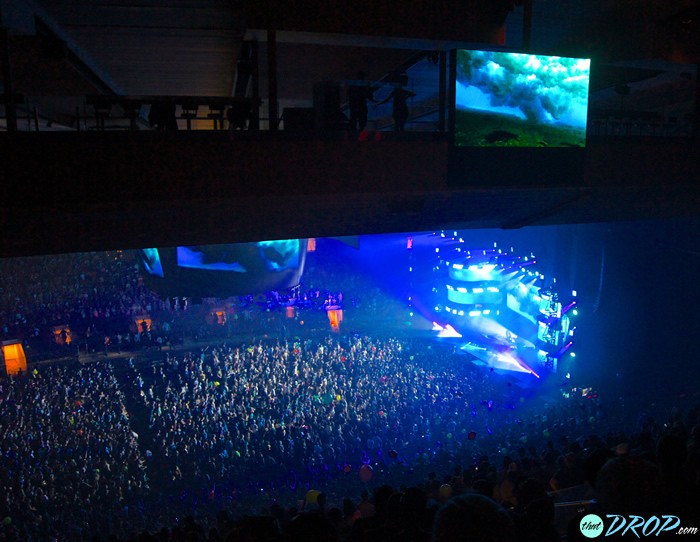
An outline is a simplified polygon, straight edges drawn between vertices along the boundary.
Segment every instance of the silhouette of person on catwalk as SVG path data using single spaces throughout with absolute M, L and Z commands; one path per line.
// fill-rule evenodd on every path
M 407 121 L 409 112 L 407 104 L 407 100 L 412 97 L 416 96 L 415 92 L 405 89 L 400 83 L 386 98 L 376 103 L 376 106 L 386 103 L 391 100 L 393 100 L 392 114 L 394 121 L 394 131 L 404 131 L 406 121 Z
M 365 73 L 361 71 L 356 74 L 356 80 L 350 82 L 347 89 L 350 115 L 349 129 L 363 131 L 367 123 L 368 111 L 367 101 L 376 102 L 373 95 L 375 89 L 365 80 Z

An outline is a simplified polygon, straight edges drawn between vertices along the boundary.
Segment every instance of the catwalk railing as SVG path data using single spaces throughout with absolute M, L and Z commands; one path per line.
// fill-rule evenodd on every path
M 348 107 L 346 102 L 339 102 L 337 122 L 329 124 L 324 112 L 314 107 L 284 107 L 278 119 L 271 120 L 263 114 L 268 112 L 251 98 L 198 96 L 86 96 L 77 103 L 71 113 L 56 115 L 50 106 L 41 106 L 46 100 L 42 97 L 30 97 L 15 95 L 11 102 L 15 113 L 13 117 L 14 128 L 8 124 L 8 100 L 0 99 L 0 131 L 40 132 L 49 131 L 202 131 L 267 131 L 278 130 L 290 132 L 348 130 Z M 589 114 L 587 136 L 592 138 L 691 137 L 698 131 L 698 122 L 693 113 L 673 114 L 645 111 L 592 109 Z M 438 96 L 411 99 L 406 127 L 407 132 L 440 132 L 445 123 L 440 120 L 445 111 L 441 112 Z M 367 124 L 368 131 L 393 131 L 395 127 L 391 114 L 391 104 L 377 107 L 370 103 Z M 385 83 L 379 87 L 378 95 L 388 94 L 392 85 Z
M 287 131 L 344 130 L 348 128 L 347 104 L 338 104 L 338 121 L 331 126 L 314 107 L 284 107 L 279 118 L 273 119 L 261 114 L 260 106 L 252 98 L 156 96 L 89 96 L 69 114 L 62 112 L 57 120 L 50 110 L 44 110 L 32 102 L 42 102 L 41 98 L 33 100 L 20 97 L 14 101 L 16 128 L 9 127 L 7 120 L 7 107 L 0 103 L 0 131 L 42 132 L 47 131 L 136 131 L 140 130 L 171 131 L 214 131 L 219 130 L 242 131 L 263 131 L 282 130 Z M 407 131 L 439 131 L 438 112 L 435 100 L 425 100 L 413 106 L 406 127 Z M 393 130 L 393 121 L 385 108 L 371 110 L 366 127 L 371 130 Z
M 690 113 L 679 115 L 675 114 L 667 115 L 656 112 L 620 110 L 595 110 L 590 112 L 588 124 L 588 135 L 594 137 L 688 137 L 693 135 L 694 125 L 694 115 Z

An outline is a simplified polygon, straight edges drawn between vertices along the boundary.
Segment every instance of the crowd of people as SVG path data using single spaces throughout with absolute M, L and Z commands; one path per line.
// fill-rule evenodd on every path
M 451 363 L 443 356 L 396 339 L 377 340 L 366 337 L 355 337 L 341 341 L 332 337 L 321 341 L 292 341 L 219 347 L 153 368 L 153 377 L 139 376 L 145 383 L 141 396 L 147 409 L 161 468 L 170 467 L 170 477 L 194 480 L 205 477 L 222 485 L 225 480 L 250 477 L 263 466 L 262 475 L 277 483 L 294 470 L 296 478 L 315 483 L 360 462 L 381 460 L 384 449 L 415 452 L 424 447 L 426 454 L 441 438 L 446 448 L 467 437 L 456 428 L 476 425 L 478 397 L 483 401 L 489 397 L 489 384 L 469 363 Z
M 10 532 L 19 540 L 38 540 L 50 534 L 61 539 L 79 539 L 89 526 L 110 529 L 109 521 L 118 521 L 125 511 L 122 505 L 144 494 L 149 488 L 144 460 L 125 405 L 123 392 L 110 365 L 92 364 L 83 366 L 52 365 L 36 369 L 28 376 L 4 381 L 0 384 L 0 416 L 1 424 L 0 450 L 3 460 L 3 468 L 0 472 L 3 490 L 3 514 L 6 539 Z
M 47 257 L 33 257 L 0 259 L 0 274 L 2 281 L 0 288 L 0 333 L 3 340 L 22 340 L 26 348 L 41 354 L 57 355 L 58 346 L 67 347 L 66 342 L 81 343 L 93 351 L 103 348 L 105 337 L 113 337 L 116 349 L 117 335 L 132 343 L 142 330 L 134 328 L 135 318 L 142 314 L 173 312 L 170 300 L 163 300 L 145 286 L 140 278 L 136 254 L 114 251 L 99 253 L 63 254 Z M 56 337 L 53 330 L 59 327 L 64 331 Z
M 204 347 L 143 364 L 137 357 L 122 361 L 37 367 L 24 377 L 4 380 L 0 391 L 1 451 L 4 460 L 2 529 L 5 539 L 36 540 L 89 540 L 106 532 L 123 539 L 145 532 L 182 532 L 186 519 L 203 531 L 191 540 L 218 540 L 224 530 L 277 528 L 281 532 L 301 525 L 291 517 L 314 510 L 313 522 L 321 515 L 334 540 L 388 540 L 408 508 L 419 506 L 422 524 L 414 525 L 418 539 L 429 539 L 434 513 L 452 496 L 478 494 L 511 513 L 513 521 L 536 521 L 549 540 L 555 540 L 553 500 L 548 491 L 578 499 L 590 497 L 596 472 L 605 473 L 608 486 L 598 489 L 597 498 L 620 512 L 638 513 L 655 509 L 661 499 L 690 515 L 699 481 L 700 411 L 672 412 L 664 421 L 645 415 L 627 419 L 621 405 L 583 397 L 542 405 L 537 397 L 528 397 L 505 376 L 469 364 L 462 356 L 412 339 L 332 336 L 321 340 L 265 341 Z M 229 513 L 228 522 L 209 535 L 220 509 Z M 363 508 L 361 494 L 374 488 L 375 494 Z M 620 477 L 632 485 L 629 491 L 616 484 Z M 617 460 L 619 473 L 602 468 Z M 277 516 L 276 523 L 268 525 L 262 519 Z
M 680 402 L 661 397 L 654 405 L 635 400 L 635 394 L 610 397 L 574 388 L 568 380 L 534 391 L 516 378 L 477 366 L 451 347 L 377 325 L 376 332 L 305 333 L 300 318 L 295 329 L 269 324 L 283 321 L 267 304 L 242 303 L 241 321 L 221 335 L 179 316 L 194 309 L 158 298 L 141 283 L 133 258 L 120 252 L 97 255 L 74 255 L 34 262 L 2 261 L 2 320 L 4 336 L 40 336 L 44 328 L 64 320 L 75 330 L 116 337 L 125 331 L 150 341 L 151 328 L 132 329 L 135 315 L 154 314 L 153 336 L 198 338 L 145 353 L 134 344 L 119 343 L 120 354 L 29 365 L 28 373 L 0 379 L 0 479 L 4 491 L 0 507 L 0 540 L 43 541 L 121 540 L 204 541 L 240 540 L 427 541 L 457 540 L 560 541 L 569 525 L 568 540 L 581 537 L 576 515 L 580 510 L 641 515 L 676 514 L 686 527 L 700 526 L 697 517 L 700 482 L 700 409 L 691 393 Z M 332 300 L 350 309 L 391 318 L 394 302 L 359 279 L 345 276 L 340 266 L 333 272 L 310 268 L 305 287 L 290 294 L 310 311 Z
M 0 340 L 20 340 L 34 360 L 73 357 L 83 354 L 134 351 L 182 343 L 186 338 L 200 341 L 220 337 L 292 334 L 318 327 L 326 328 L 325 309 L 330 305 L 356 309 L 380 325 L 389 320 L 395 310 L 389 298 L 376 287 L 369 286 L 365 278 L 349 272 L 338 261 L 330 268 L 308 261 L 304 285 L 290 290 L 236 296 L 226 301 L 227 320 L 220 325 L 207 324 L 207 312 L 211 305 L 220 306 L 219 300 L 210 299 L 195 305 L 190 298 L 157 294 L 144 280 L 139 264 L 138 251 L 111 251 L 98 253 L 63 254 L 50 256 L 0 259 Z M 291 304 L 296 310 L 294 319 L 287 319 L 284 309 Z M 145 328 L 143 318 L 148 318 Z

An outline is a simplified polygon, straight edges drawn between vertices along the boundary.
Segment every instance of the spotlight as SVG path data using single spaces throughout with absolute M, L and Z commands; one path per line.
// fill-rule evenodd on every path
M 445 338 L 443 337 L 448 337 L 459 338 L 463 336 L 457 332 L 452 326 L 448 324 L 445 327 L 438 335 L 438 337 Z

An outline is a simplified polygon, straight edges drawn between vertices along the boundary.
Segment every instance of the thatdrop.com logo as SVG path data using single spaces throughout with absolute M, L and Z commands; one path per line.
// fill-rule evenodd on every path
M 594 514 L 589 514 L 581 519 L 580 524 L 580 530 L 582 534 L 588 538 L 593 538 L 597 537 L 603 533 L 604 528 L 602 519 L 598 515 Z
M 586 538 L 595 538 L 604 533 L 606 537 L 612 535 L 624 536 L 630 534 L 637 538 L 652 536 L 658 537 L 663 532 L 672 532 L 679 535 L 690 534 L 697 534 L 699 530 L 695 527 L 679 527 L 681 522 L 677 516 L 671 515 L 652 516 L 648 519 L 640 516 L 633 515 L 625 516 L 607 513 L 606 517 L 609 523 L 606 531 L 603 519 L 595 514 L 588 514 L 580 520 L 580 531 Z

